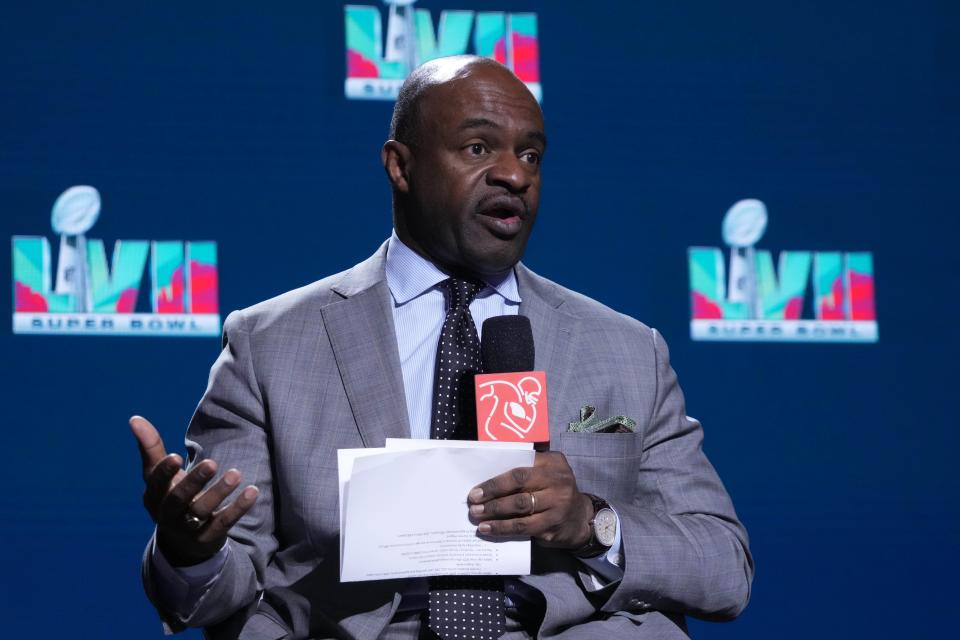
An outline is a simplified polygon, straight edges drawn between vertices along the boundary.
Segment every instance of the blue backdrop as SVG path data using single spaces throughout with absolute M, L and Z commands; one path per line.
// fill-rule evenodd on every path
M 960 556 L 960 514 L 954 456 L 958 438 L 951 400 L 957 347 L 958 191 L 954 188 L 960 95 L 957 82 L 960 12 L 954 2 L 635 2 L 563 3 L 529 0 L 420 1 L 419 8 L 498 10 L 537 12 L 544 111 L 550 138 L 540 216 L 525 261 L 533 269 L 658 328 L 668 339 L 691 414 L 704 421 L 707 449 L 751 534 L 757 569 L 752 602 L 741 618 L 729 625 L 693 624 L 700 638 L 935 637 L 948 624 Z M 13 3 L 0 22 L 0 202 L 3 235 L 53 235 L 48 218 L 53 200 L 71 184 L 94 184 L 104 197 L 93 238 L 212 239 L 219 244 L 220 308 L 225 313 L 346 268 L 371 253 L 390 232 L 389 193 L 378 158 L 392 103 L 344 99 L 344 15 L 341 3 Z M 160 624 L 139 588 L 139 558 L 152 525 L 140 507 L 140 461 L 125 421 L 133 412 L 149 416 L 177 448 L 220 345 L 217 339 L 27 336 L 0 332 L 4 381 L 0 476 L 0 607 L 5 637 L 160 638 Z M 771 211 L 766 249 L 873 251 L 880 341 L 865 345 L 706 343 L 690 341 L 687 246 L 722 246 L 720 220 L 733 201 L 759 197 Z M 11 283 L 11 260 L 0 260 L 0 280 Z

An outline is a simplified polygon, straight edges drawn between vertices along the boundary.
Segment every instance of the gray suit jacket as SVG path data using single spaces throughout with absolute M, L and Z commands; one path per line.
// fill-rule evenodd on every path
M 148 595 L 171 627 L 204 626 L 213 638 L 339 638 L 416 637 L 415 627 L 391 622 L 401 598 L 402 581 L 339 583 L 337 448 L 382 447 L 387 437 L 410 437 L 405 397 L 384 265 L 386 244 L 372 257 L 349 270 L 230 315 L 224 323 L 223 351 L 211 370 L 209 384 L 187 431 L 190 465 L 208 457 L 218 460 L 220 470 L 236 467 L 262 492 L 257 502 L 233 529 L 224 570 L 185 620 L 163 609 L 152 581 L 148 556 L 142 565 Z M 606 497 L 620 516 L 626 565 L 623 580 L 594 592 L 581 564 L 568 553 L 534 547 L 533 574 L 521 579 L 544 593 L 548 607 L 540 631 L 541 638 L 686 638 L 683 614 L 723 620 L 736 616 L 748 602 L 753 569 L 745 531 L 722 484 L 701 449 L 702 431 L 699 423 L 685 416 L 683 396 L 669 362 L 667 347 L 657 331 L 541 277 L 519 264 L 516 269 L 522 302 L 519 312 L 531 318 L 538 370 L 547 371 L 551 448 L 565 453 L 581 490 Z M 601 416 L 628 415 L 638 422 L 636 434 L 586 434 L 565 432 L 584 404 L 594 405 Z

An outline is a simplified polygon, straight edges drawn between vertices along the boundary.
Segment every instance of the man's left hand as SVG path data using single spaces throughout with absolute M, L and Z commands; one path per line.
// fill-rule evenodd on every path
M 534 467 L 518 467 L 484 482 L 470 491 L 468 500 L 471 521 L 478 525 L 478 531 L 482 536 L 497 537 L 529 536 L 543 546 L 568 549 L 576 549 L 587 543 L 591 535 L 589 523 L 593 516 L 593 507 L 591 499 L 578 490 L 574 474 L 564 455 L 559 452 L 536 452 Z

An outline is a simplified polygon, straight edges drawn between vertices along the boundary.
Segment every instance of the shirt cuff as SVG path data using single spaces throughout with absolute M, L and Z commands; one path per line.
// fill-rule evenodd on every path
M 594 558 L 580 558 L 581 562 L 588 568 L 595 590 L 599 590 L 613 583 L 620 581 L 624 574 L 623 568 L 624 564 L 623 543 L 621 533 L 621 522 L 616 510 L 611 507 L 617 519 L 616 535 L 612 546 L 606 553 Z
M 229 551 L 229 541 L 225 542 L 219 551 L 211 558 L 198 564 L 184 567 L 174 567 L 159 549 L 154 536 L 151 552 L 151 561 L 158 598 L 175 614 L 184 619 L 193 613 L 200 599 L 219 576 L 225 564 Z

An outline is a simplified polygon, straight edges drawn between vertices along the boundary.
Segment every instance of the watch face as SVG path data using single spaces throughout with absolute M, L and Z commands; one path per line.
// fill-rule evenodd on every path
M 617 520 L 615 513 L 610 508 L 604 508 L 597 512 L 594 519 L 594 530 L 596 538 L 601 544 L 608 547 L 612 546 L 616 538 Z

